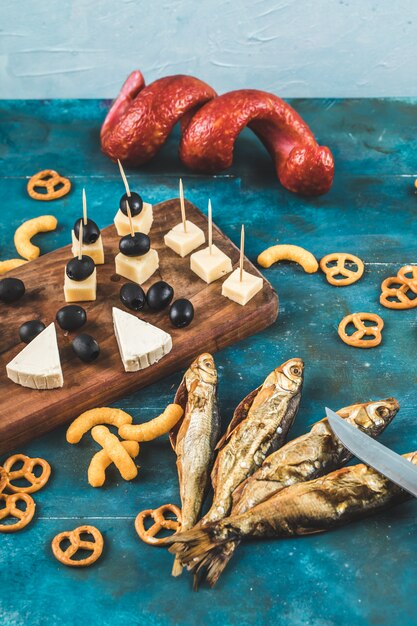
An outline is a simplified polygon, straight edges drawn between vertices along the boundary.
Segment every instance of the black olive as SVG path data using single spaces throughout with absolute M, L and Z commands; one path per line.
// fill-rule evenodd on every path
M 11 303 L 16 301 L 24 295 L 25 291 L 25 286 L 22 280 L 15 278 L 5 278 L 0 281 L 0 300 L 6 303 Z
M 124 236 L 120 239 L 119 244 L 119 249 L 121 253 L 125 255 L 130 257 L 137 256 L 141 256 L 149 252 L 150 248 L 150 238 L 145 234 L 140 232 L 136 232 L 133 238 L 131 234 L 129 234 Z
M 83 333 L 74 338 L 72 345 L 75 354 L 84 362 L 89 363 L 93 361 L 98 357 L 100 353 L 100 349 L 99 345 L 95 339 L 91 336 L 85 333 Z
M 185 299 L 179 299 L 174 302 L 170 308 L 169 314 L 170 320 L 173 326 L 180 328 L 188 326 L 192 321 L 194 317 L 194 308 L 192 304 L 189 300 Z
M 93 274 L 95 267 L 94 262 L 92 258 L 86 255 L 82 255 L 81 260 L 75 257 L 68 262 L 66 268 L 66 273 L 69 278 L 75 281 L 82 281 L 86 279 Z
M 171 303 L 174 294 L 174 290 L 169 284 L 164 281 L 158 281 L 151 286 L 148 290 L 146 297 L 149 308 L 155 311 L 159 311 L 163 309 Z
M 87 220 L 87 224 L 83 224 L 83 243 L 87 245 L 94 243 L 97 241 L 100 235 L 100 230 L 96 223 L 92 220 L 88 218 Z M 82 218 L 75 221 L 73 229 L 77 240 L 79 240 L 80 221 L 82 221 Z
M 132 310 L 137 311 L 141 310 L 144 307 L 146 298 L 143 290 L 138 284 L 132 283 L 126 283 L 121 287 L 120 292 L 120 299 L 124 306 Z
M 63 330 L 70 331 L 78 330 L 80 328 L 86 323 L 87 319 L 87 315 L 85 309 L 78 305 L 71 304 L 61 308 L 56 314 L 56 320 L 59 325 Z
M 132 218 L 140 214 L 143 208 L 143 201 L 140 195 L 132 191 L 129 198 L 126 193 L 121 197 L 119 205 L 120 209 L 125 216 L 129 215 L 128 214 L 127 209 L 127 201 L 128 201 L 131 214 Z
M 22 324 L 19 329 L 19 336 L 22 342 L 29 343 L 38 335 L 45 329 L 45 324 L 39 320 L 31 320 Z

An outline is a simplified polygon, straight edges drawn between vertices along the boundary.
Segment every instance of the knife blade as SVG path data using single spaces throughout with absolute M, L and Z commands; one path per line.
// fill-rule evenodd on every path
M 380 443 L 376 441 L 360 430 L 352 426 L 333 411 L 326 407 L 326 415 L 329 423 L 335 435 L 342 443 L 353 455 L 367 464 L 415 497 L 417 497 L 417 467 L 412 463 Z

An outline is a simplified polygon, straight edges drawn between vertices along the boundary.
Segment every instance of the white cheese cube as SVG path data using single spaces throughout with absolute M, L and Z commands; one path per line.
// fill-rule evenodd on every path
M 115 265 L 116 273 L 123 277 L 139 284 L 146 282 L 154 273 L 159 268 L 159 257 L 157 251 L 151 248 L 146 254 L 140 256 L 130 257 L 120 253 L 117 254 L 115 258 Z
M 89 244 L 83 244 L 82 249 L 83 254 L 90 256 L 94 260 L 95 265 L 104 264 L 104 252 L 101 234 L 95 243 Z M 75 234 L 74 230 L 71 231 L 72 239 L 72 248 L 71 250 L 74 257 L 78 256 L 79 248 L 79 242 Z
M 63 386 L 63 378 L 58 347 L 55 325 L 52 323 L 38 335 L 11 361 L 6 366 L 7 376 L 14 382 L 22 386 L 40 390 L 53 389 Z
M 148 234 L 151 229 L 153 221 L 153 212 L 152 205 L 144 202 L 142 210 L 138 215 L 132 217 L 132 220 L 135 232 L 140 232 L 146 234 Z M 129 219 L 119 208 L 114 219 L 114 223 L 119 236 L 123 236 L 131 233 Z
M 124 368 L 126 372 L 134 372 L 148 367 L 155 363 L 172 350 L 172 340 L 170 335 L 164 331 L 120 309 L 113 307 L 113 321 L 115 334 Z
M 209 247 L 203 249 L 193 253 L 190 258 L 190 268 L 203 280 L 209 284 L 232 271 L 232 264 L 230 258 L 215 245 L 213 243 L 211 254 Z
M 96 269 L 94 269 L 93 273 L 86 279 L 82 281 L 76 281 L 69 278 L 65 270 L 64 287 L 65 302 L 96 301 L 96 290 L 97 284 L 96 273 Z
M 242 277 L 242 281 L 240 281 L 240 269 L 238 268 L 232 272 L 224 282 L 222 286 L 222 295 L 243 306 L 247 304 L 263 287 L 263 280 L 262 278 L 249 273 L 243 270 Z
M 190 221 L 186 220 L 186 232 L 184 232 L 184 226 L 182 222 L 171 229 L 164 237 L 165 245 L 182 257 L 184 257 L 201 245 L 205 243 L 205 236 L 203 230 Z

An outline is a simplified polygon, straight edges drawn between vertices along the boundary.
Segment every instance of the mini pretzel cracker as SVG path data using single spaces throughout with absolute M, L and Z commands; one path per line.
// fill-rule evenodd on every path
M 164 543 L 164 538 L 156 538 L 157 533 L 164 529 L 174 530 L 176 532 L 181 527 L 181 510 L 176 506 L 172 504 L 165 504 L 154 510 L 150 509 L 140 512 L 135 519 L 135 529 L 141 540 L 150 545 L 160 545 Z M 147 517 L 152 518 L 155 523 L 149 528 L 145 530 L 144 522 Z M 166 512 L 172 513 L 177 519 L 175 520 L 166 518 L 164 514 Z
M 0 502 L 4 502 L 5 506 L 0 509 L 0 521 L 9 518 L 16 518 L 18 521 L 12 524 L 0 524 L 0 532 L 6 533 L 10 533 L 18 531 L 22 529 L 30 523 L 34 515 L 35 509 L 35 503 L 33 499 L 29 494 L 25 493 L 6 494 L 2 493 L 0 496 Z M 26 505 L 25 511 L 21 509 L 16 505 L 20 502 L 24 502 Z
M 31 458 L 23 454 L 15 454 L 7 459 L 4 463 L 4 469 L 7 473 L 7 488 L 14 493 L 33 493 L 38 491 L 48 482 L 51 472 L 51 468 L 49 464 L 46 460 L 39 458 Z M 24 479 L 30 484 L 26 486 L 13 485 L 12 481 L 20 480 L 18 479 Z M 12 468 L 17 462 L 24 462 L 21 468 L 13 471 Z M 40 476 L 36 476 L 34 472 L 35 467 L 41 467 L 42 469 Z
M 10 259 L 2 261 L 0 261 L 0 275 L 2 275 L 10 271 L 27 263 L 27 260 L 21 259 L 16 259 L 18 258 L 14 259 Z
M 76 528 L 71 531 L 66 531 L 62 532 L 53 538 L 52 543 L 52 550 L 56 559 L 65 565 L 73 567 L 86 567 L 91 565 L 98 560 L 102 553 L 104 542 L 102 534 L 95 526 L 85 525 Z M 85 550 L 92 551 L 92 554 L 85 558 L 77 560 L 72 558 L 80 550 Z M 61 549 L 61 544 L 64 540 L 68 540 L 71 544 L 64 550 Z M 83 534 L 88 534 L 92 536 L 93 540 L 80 539 Z
M 106 477 L 105 471 L 112 461 L 104 449 L 95 454 L 92 458 L 88 470 L 88 482 L 93 487 L 100 487 L 105 483 Z M 120 443 L 132 458 L 136 458 L 139 453 L 139 444 L 135 441 L 124 441 Z
M 355 283 L 362 277 L 364 270 L 364 264 L 358 257 L 348 253 L 331 253 L 322 258 L 320 262 L 320 267 L 326 276 L 327 281 L 332 285 L 337 286 L 346 286 Z M 358 268 L 355 270 L 351 269 L 347 266 L 350 264 L 355 264 Z M 339 276 L 343 278 L 336 278 Z
M 411 291 L 415 296 L 416 292 L 412 287 L 410 281 L 406 282 L 398 276 L 396 277 L 388 277 L 382 282 L 381 287 L 380 303 L 387 308 L 401 310 L 415 308 L 417 305 L 417 297 L 409 298 L 407 294 Z
M 49 232 L 55 230 L 57 226 L 57 219 L 51 215 L 44 215 L 26 221 L 17 228 L 14 237 L 14 241 L 17 252 L 25 259 L 29 261 L 33 260 L 39 257 L 40 253 L 40 249 L 31 243 L 31 238 L 38 233 L 45 232 Z
M 70 180 L 62 176 L 53 170 L 48 169 L 39 172 L 31 177 L 27 185 L 27 189 L 29 196 L 36 200 L 49 201 L 62 197 L 70 192 L 71 186 Z M 44 189 L 46 190 L 43 194 L 35 189 Z
M 110 432 L 108 428 L 102 425 L 93 427 L 91 434 L 94 440 L 101 445 L 114 464 L 115 464 L 124 480 L 131 480 L 137 476 L 138 471 L 134 462 L 118 438 Z
M 407 265 L 402 267 L 401 267 L 397 273 L 398 278 L 405 282 L 409 284 L 411 289 L 417 293 L 417 265 Z
M 382 340 L 382 336 L 381 332 L 384 326 L 383 320 L 376 314 L 361 312 L 363 313 L 357 313 L 346 316 L 340 323 L 338 329 L 338 333 L 341 339 L 348 345 L 360 348 L 371 348 L 380 344 Z M 346 332 L 346 328 L 350 322 L 355 326 L 356 330 L 353 334 L 349 335 Z M 364 321 L 371 321 L 375 323 L 374 327 L 365 325 Z M 365 336 L 373 337 L 373 339 L 364 339 Z
M 180 405 L 176 404 L 169 404 L 161 415 L 145 423 L 138 425 L 124 425 L 119 428 L 119 434 L 122 438 L 141 442 L 150 441 L 170 431 L 183 415 L 184 411 Z
M 82 436 L 92 428 L 97 425 L 107 424 L 115 426 L 118 428 L 125 424 L 131 424 L 132 420 L 132 416 L 120 409 L 107 407 L 102 407 L 89 410 L 83 413 L 72 422 L 67 431 L 66 436 L 67 441 L 72 444 L 76 444 L 81 440 Z
M 269 268 L 273 263 L 283 260 L 296 262 L 308 273 L 313 273 L 317 272 L 319 266 L 317 261 L 313 255 L 305 249 L 299 246 L 286 244 L 270 246 L 257 257 L 258 264 L 265 268 Z

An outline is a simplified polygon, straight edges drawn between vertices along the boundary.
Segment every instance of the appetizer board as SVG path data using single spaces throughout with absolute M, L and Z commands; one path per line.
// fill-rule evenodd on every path
M 264 279 L 264 288 L 244 307 L 220 295 L 224 278 L 207 285 L 190 270 L 190 257 L 181 258 L 164 244 L 163 237 L 178 222 L 179 200 L 173 199 L 153 206 L 154 220 L 150 235 L 153 247 L 159 252 L 160 268 L 144 285 L 145 289 L 158 280 L 165 280 L 174 287 L 175 298 L 189 298 L 195 307 L 195 319 L 189 327 L 180 329 L 171 327 L 167 310 L 156 313 L 144 309 L 137 316 L 172 334 L 173 350 L 157 363 L 141 371 L 125 373 L 113 329 L 112 306 L 123 307 L 119 299 L 120 286 L 127 281 L 115 273 L 114 258 L 118 251 L 119 238 L 113 224 L 102 231 L 106 263 L 97 267 L 97 301 L 81 303 L 87 312 L 88 320 L 82 331 L 92 334 L 100 344 L 101 354 L 96 362 L 88 364 L 82 363 L 72 351 L 71 342 L 76 333 L 65 332 L 56 324 L 64 381 L 63 388 L 48 390 L 34 390 L 14 384 L 6 375 L 6 364 L 22 350 L 23 344 L 19 341 L 18 328 L 25 321 L 38 317 L 47 325 L 54 321 L 57 310 L 65 304 L 63 288 L 65 265 L 72 255 L 70 245 L 45 255 L 11 272 L 14 277 L 21 278 L 27 287 L 23 298 L 15 303 L 2 306 L 3 319 L 0 356 L 0 453 L 7 451 L 72 419 L 84 410 L 109 403 L 188 365 L 195 355 L 204 351 L 215 352 L 267 327 L 276 319 L 278 312 L 278 297 L 269 282 Z M 239 265 L 239 250 L 213 223 L 213 242 L 231 258 L 234 269 Z M 186 202 L 187 217 L 206 232 L 208 219 L 191 203 Z M 245 257 L 244 269 L 258 276 L 259 272 Z

